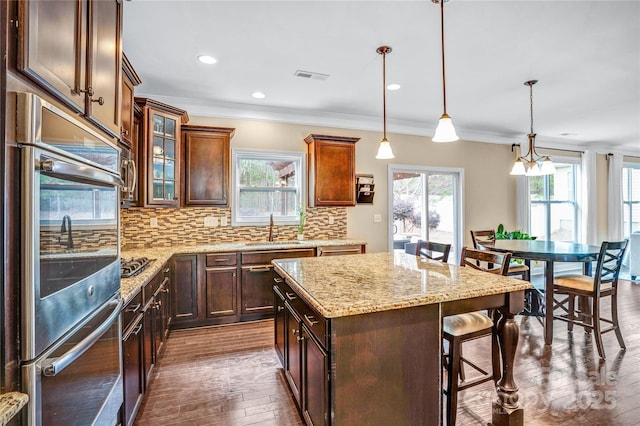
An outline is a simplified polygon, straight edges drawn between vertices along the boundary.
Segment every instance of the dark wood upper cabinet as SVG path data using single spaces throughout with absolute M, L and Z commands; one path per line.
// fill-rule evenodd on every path
M 151 99 L 135 97 L 135 102 L 142 110 L 141 135 L 138 148 L 140 152 L 139 189 L 140 203 L 146 207 L 180 207 L 180 192 L 181 184 L 180 180 L 181 150 L 181 126 L 189 121 L 188 115 L 186 111 Z
M 19 2 L 19 24 L 20 31 L 18 68 L 40 86 L 46 89 L 73 110 L 84 115 L 98 127 L 115 137 L 120 137 L 120 122 L 122 47 L 121 33 L 122 27 L 122 0 L 103 1 L 95 0 L 76 0 L 72 1 L 29 1 Z
M 229 206 L 230 158 L 230 141 L 234 134 L 235 129 L 228 128 L 187 125 L 182 125 L 183 154 L 183 206 Z
M 135 103 L 134 98 L 134 88 L 142 83 L 142 81 L 131 64 L 127 57 L 123 53 L 123 73 L 122 84 L 121 121 L 121 128 L 120 133 L 122 142 L 131 149 L 135 149 L 133 142 L 135 134 L 134 131 L 134 107 Z
M 137 206 L 139 201 L 138 192 L 139 151 L 138 146 L 140 123 L 142 112 L 141 108 L 134 102 L 134 88 L 142 82 L 130 63 L 127 57 L 123 54 L 122 100 L 121 105 L 121 137 L 118 144 L 121 148 L 121 176 L 124 182 L 121 192 L 121 205 L 124 207 Z
M 308 148 L 308 207 L 345 206 L 355 206 L 355 144 L 360 138 L 321 135 L 311 134 L 305 138 Z

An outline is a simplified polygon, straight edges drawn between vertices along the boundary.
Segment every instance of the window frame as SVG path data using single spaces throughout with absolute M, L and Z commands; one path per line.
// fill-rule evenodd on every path
M 640 200 L 632 200 L 633 189 L 632 184 L 632 173 L 627 173 L 627 188 L 628 194 L 622 194 L 623 213 L 624 215 L 624 207 L 628 205 L 628 213 L 630 215 L 626 218 L 628 222 L 628 226 L 626 229 L 624 225 L 624 219 L 622 224 L 623 230 L 623 238 L 629 238 L 633 231 L 632 226 L 633 228 L 633 212 L 632 207 L 635 207 L 636 209 L 640 209 Z M 623 162 L 623 178 L 624 176 L 624 169 L 636 169 L 640 170 L 640 163 L 628 162 Z M 625 197 L 629 199 L 625 202 Z M 623 186 L 621 189 L 625 188 Z
M 266 150 L 238 149 L 232 149 L 232 182 L 233 188 L 231 192 L 231 221 L 232 226 L 261 226 L 268 225 L 270 220 L 269 216 L 244 217 L 239 216 L 239 201 L 241 189 L 239 180 L 238 165 L 239 161 L 243 159 L 251 159 L 272 160 L 277 161 L 288 160 L 296 162 L 299 175 L 295 189 L 296 209 L 304 208 L 303 201 L 306 194 L 306 165 L 305 163 L 306 153 L 302 152 Z M 297 225 L 299 221 L 297 214 L 290 216 L 273 216 L 274 224 L 279 225 Z M 278 192 L 277 187 L 272 190 L 266 192 Z
M 543 179 L 544 189 L 544 200 L 533 200 L 531 197 L 531 179 L 527 177 L 527 190 L 529 194 L 529 231 L 533 228 L 531 222 L 533 215 L 532 207 L 535 205 L 541 205 L 544 207 L 546 219 L 545 228 L 545 236 L 536 235 L 537 238 L 543 240 L 551 240 L 551 221 L 552 205 L 570 204 L 573 205 L 573 233 L 574 237 L 573 241 L 577 241 L 579 237 L 580 223 L 580 191 L 579 193 L 581 174 L 581 165 L 579 159 L 571 157 L 561 157 L 552 159 L 555 164 L 568 164 L 574 166 L 573 177 L 573 200 L 550 200 L 550 194 L 549 175 L 538 176 Z

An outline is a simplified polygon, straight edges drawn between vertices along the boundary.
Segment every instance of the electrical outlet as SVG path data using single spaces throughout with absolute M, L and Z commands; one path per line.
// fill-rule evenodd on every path
M 382 220 L 381 214 L 374 214 L 373 219 L 373 220 L 375 223 L 379 223 L 383 221 Z
M 204 226 L 207 227 L 217 227 L 218 225 L 218 221 L 217 217 L 212 216 L 208 216 L 204 218 Z
M 330 215 L 328 219 L 328 223 L 329 225 L 333 225 L 334 223 L 334 217 Z
M 158 223 L 158 219 L 156 218 L 150 218 L 150 227 L 153 228 L 157 228 L 159 227 Z
M 222 216 L 221 218 L 220 216 L 220 222 L 221 226 L 227 226 L 228 222 L 227 223 L 227 218 L 226 216 Z

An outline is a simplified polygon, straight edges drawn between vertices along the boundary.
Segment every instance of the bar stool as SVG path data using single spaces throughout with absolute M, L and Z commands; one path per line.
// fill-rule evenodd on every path
M 475 249 L 482 249 L 484 248 L 489 249 L 495 245 L 495 230 L 486 230 L 476 231 L 470 230 L 473 245 Z M 528 281 L 530 280 L 529 273 L 529 267 L 526 265 L 514 262 L 509 265 L 507 276 L 521 276 L 521 278 Z
M 416 245 L 415 256 L 426 257 L 433 260 L 438 260 L 447 263 L 447 262 L 451 248 L 451 244 L 447 244 L 434 242 L 431 241 L 419 240 Z

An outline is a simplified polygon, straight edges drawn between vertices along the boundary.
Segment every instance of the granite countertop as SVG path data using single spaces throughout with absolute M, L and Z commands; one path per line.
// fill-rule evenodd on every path
M 28 395 L 22 393 L 16 392 L 8 392 L 10 393 L 0 394 L 0 425 L 4 426 L 26 405 L 29 399 Z
M 473 269 L 417 257 L 400 251 L 392 253 L 387 252 L 358 255 L 274 260 L 275 269 L 282 274 L 296 291 L 325 318 L 333 318 L 444 302 L 526 289 L 533 287 L 527 281 L 490 274 Z
M 338 240 L 314 240 L 292 241 L 256 242 L 239 242 L 209 245 L 179 246 L 125 250 L 121 251 L 121 258 L 125 259 L 143 257 L 154 260 L 139 274 L 133 277 L 121 279 L 121 294 L 125 304 L 132 299 L 138 292 L 162 267 L 174 254 L 189 254 L 214 253 L 271 250 L 303 248 L 313 248 L 327 246 L 365 245 L 367 241 L 346 239 Z

